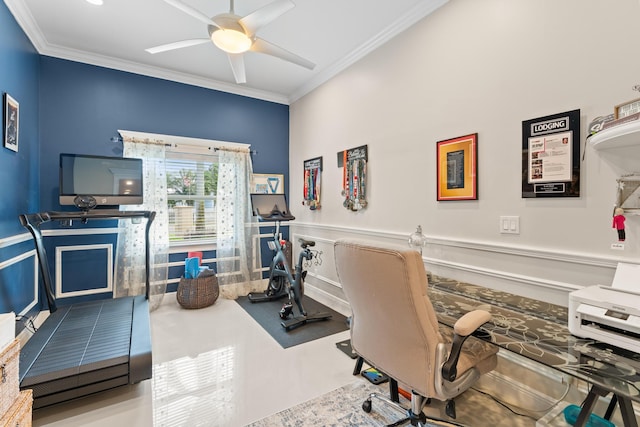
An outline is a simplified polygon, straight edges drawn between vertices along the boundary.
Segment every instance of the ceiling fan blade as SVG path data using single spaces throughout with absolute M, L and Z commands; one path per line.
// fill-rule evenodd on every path
M 217 28 L 221 28 L 210 18 L 203 13 L 197 10 L 178 0 L 163 0 L 167 3 L 178 9 L 195 18 L 208 25 L 211 25 Z
M 192 46 L 206 43 L 211 41 L 210 39 L 204 38 L 202 39 L 192 39 L 180 41 L 158 46 L 146 49 L 145 50 L 150 53 L 153 54 L 159 53 L 171 50 L 183 48 Z
M 241 84 L 242 83 L 246 83 L 245 67 L 244 64 L 243 54 L 228 54 L 229 61 L 237 84 Z
M 251 51 L 265 54 L 273 56 L 298 65 L 311 70 L 315 69 L 315 64 L 299 56 L 271 43 L 259 38 L 256 38 L 250 49 Z
M 295 4 L 290 0 L 277 0 L 253 12 L 239 20 L 240 24 L 246 29 L 249 35 L 253 35 L 263 26 L 268 24 L 295 6 Z

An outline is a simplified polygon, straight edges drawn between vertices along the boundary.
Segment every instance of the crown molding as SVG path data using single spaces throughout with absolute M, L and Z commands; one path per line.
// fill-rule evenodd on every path
M 4 0 L 4 2 L 16 21 L 25 33 L 35 48 L 38 53 L 42 53 L 42 51 L 48 44 L 40 28 L 37 24 L 30 11 L 26 6 L 25 2 L 17 0 Z
M 47 45 L 46 49 L 40 52 L 42 55 L 54 57 L 112 69 L 146 76 L 205 88 L 262 100 L 283 104 L 288 104 L 288 97 L 271 92 L 258 90 L 205 78 L 186 73 L 178 72 L 125 60 L 54 45 Z
M 391 39 L 407 29 L 448 2 L 450 0 L 432 0 L 422 1 L 375 36 L 354 50 L 342 59 L 323 69 L 290 95 L 287 95 L 240 86 L 189 74 L 147 65 L 52 44 L 47 41 L 24 1 L 16 0 L 3 0 L 8 8 L 39 54 L 43 55 L 107 68 L 210 89 L 281 104 L 289 105 L 315 89 Z
M 205 88 L 287 105 L 289 101 L 287 96 L 271 92 L 248 88 L 197 76 L 186 73 L 177 72 L 111 57 L 51 44 L 46 39 L 37 23 L 23 1 L 17 0 L 4 0 L 5 4 L 40 55 L 53 57 L 117 70 Z
M 398 19 L 389 25 L 374 37 L 367 41 L 340 60 L 334 63 L 310 79 L 289 97 L 289 103 L 293 103 L 349 67 L 399 34 L 403 32 L 448 2 L 450 0 L 433 0 L 421 2 Z

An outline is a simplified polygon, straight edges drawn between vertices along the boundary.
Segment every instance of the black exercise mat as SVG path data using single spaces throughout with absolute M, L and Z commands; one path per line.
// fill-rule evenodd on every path
M 284 348 L 290 347 L 341 332 L 348 329 L 346 317 L 341 314 L 306 296 L 304 296 L 303 303 L 308 314 L 320 312 L 327 312 L 332 315 L 331 319 L 308 322 L 287 332 L 281 324 L 281 320 L 279 316 L 279 312 L 286 298 L 275 301 L 260 302 L 254 303 L 250 302 L 247 297 L 240 297 L 236 300 L 241 307 L 257 322 Z M 294 305 L 294 314 L 298 314 L 297 306 Z

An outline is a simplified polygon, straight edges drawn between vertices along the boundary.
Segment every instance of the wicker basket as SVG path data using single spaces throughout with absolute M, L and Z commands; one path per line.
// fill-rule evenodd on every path
M 31 388 L 19 393 L 18 397 L 6 413 L 0 417 L 0 425 L 10 427 L 32 427 L 32 407 L 33 401 Z
M 14 403 L 19 393 L 19 358 L 20 344 L 18 340 L 14 339 L 12 343 L 5 348 L 0 354 L 0 416 L 4 415 Z
M 216 275 L 214 274 L 191 279 L 181 278 L 179 284 L 177 291 L 177 301 L 183 308 L 192 309 L 196 309 L 206 307 L 215 303 L 219 295 L 219 287 Z

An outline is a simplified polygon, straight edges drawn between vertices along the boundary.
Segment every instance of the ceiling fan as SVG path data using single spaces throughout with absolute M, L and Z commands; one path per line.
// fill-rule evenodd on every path
M 247 51 L 262 53 L 276 57 L 312 70 L 315 64 L 299 56 L 256 36 L 260 28 L 268 24 L 295 6 L 291 0 L 277 0 L 243 17 L 234 14 L 234 0 L 230 0 L 230 9 L 228 13 L 222 13 L 210 18 L 203 13 L 178 0 L 163 0 L 167 3 L 208 25 L 209 38 L 192 39 L 175 42 L 146 49 L 151 54 L 212 42 L 219 48 L 227 53 L 236 83 L 246 83 L 246 78 L 243 54 Z

